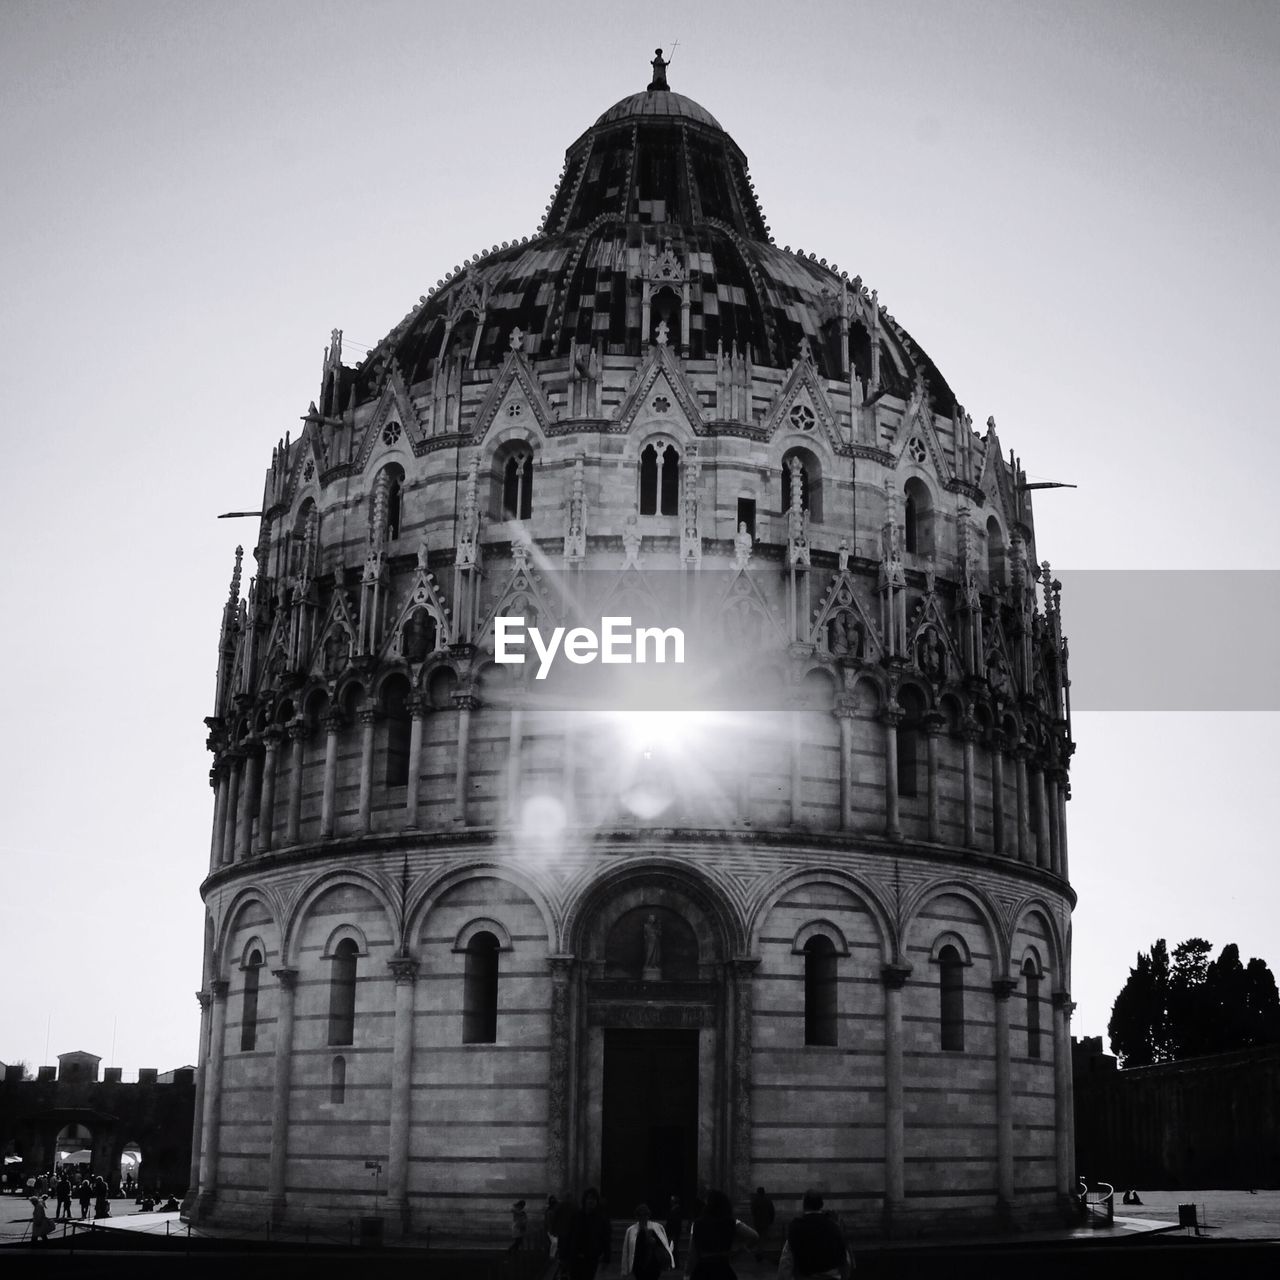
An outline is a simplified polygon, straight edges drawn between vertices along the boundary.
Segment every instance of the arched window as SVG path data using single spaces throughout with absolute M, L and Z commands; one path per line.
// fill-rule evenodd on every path
M 465 952 L 463 1019 L 463 1044 L 496 1043 L 499 958 L 499 942 L 492 932 L 482 931 L 471 937 Z
M 812 452 L 804 448 L 792 448 L 784 454 L 781 467 L 781 513 L 784 519 L 792 504 L 793 470 L 791 463 L 793 458 L 799 461 L 800 503 L 801 509 L 808 512 L 810 523 L 822 523 L 822 480 L 820 463 Z
M 1027 1050 L 1028 1057 L 1037 1059 L 1041 1057 L 1041 1032 L 1040 1017 L 1039 974 L 1034 961 L 1028 957 L 1024 964 L 1023 970 L 1026 1006 Z
M 932 501 L 928 488 L 920 479 L 913 477 L 908 479 L 904 488 L 904 545 L 907 553 L 931 558 L 934 554 L 934 517 Z
M 256 1046 L 256 1040 L 260 971 L 263 961 L 262 953 L 255 948 L 249 955 L 245 964 L 240 1047 L 242 1051 L 253 1051 Z
M 804 985 L 805 1045 L 835 1046 L 838 1042 L 837 1019 L 838 995 L 837 952 L 831 938 L 817 933 L 804 944 Z
M 314 571 L 313 554 L 317 539 L 319 519 L 314 499 L 307 498 L 301 505 L 289 536 L 289 547 L 287 572 L 294 575 L 308 575 Z
M 660 325 L 666 324 L 665 336 L 667 344 L 677 347 L 681 344 L 681 317 L 682 303 L 680 298 L 672 288 L 664 286 L 651 295 L 650 306 L 649 341 L 653 344 L 658 342 Z
M 358 946 L 352 938 L 343 938 L 334 949 L 331 964 L 328 1043 L 332 1045 L 350 1045 L 354 1043 L 354 1025 Z
M 677 515 L 679 510 L 680 478 L 680 454 L 672 445 L 660 441 L 649 445 L 642 451 L 640 469 L 640 498 L 639 507 L 641 515 Z
M 383 686 L 381 699 L 387 728 L 385 783 L 386 787 L 399 787 L 407 785 L 409 778 L 409 753 L 411 733 L 411 720 L 407 702 L 409 687 L 404 677 L 396 676 L 388 679 Z
M 330 1094 L 330 1104 L 341 1105 L 345 1100 L 346 1076 L 346 1065 L 345 1058 L 339 1055 L 334 1058 L 331 1065 Z
M 532 500 L 533 460 L 531 451 L 520 449 L 509 454 L 504 462 L 502 476 L 502 501 L 501 520 L 514 519 L 527 520 L 531 518 Z
M 998 585 L 1003 586 L 1006 582 L 1006 557 L 1004 540 L 999 523 L 993 515 L 987 522 L 987 564 L 989 584 L 993 588 Z
M 955 945 L 947 944 L 938 953 L 940 976 L 940 1017 L 941 1049 L 946 1050 L 964 1050 L 964 963 Z
M 401 531 L 404 473 L 398 464 L 391 463 L 384 467 L 374 480 L 369 503 L 369 522 L 370 542 L 375 545 L 398 539 Z
M 903 716 L 897 727 L 896 738 L 897 773 L 897 792 L 900 797 L 916 797 L 920 792 L 920 775 L 921 736 L 925 706 L 922 696 L 915 688 L 908 686 L 899 691 L 898 700 L 903 710 Z

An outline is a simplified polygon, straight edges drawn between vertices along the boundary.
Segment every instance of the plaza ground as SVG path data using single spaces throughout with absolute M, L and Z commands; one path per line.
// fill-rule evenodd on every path
M 1140 1276 L 1157 1269 L 1166 1280 L 1196 1276 L 1268 1276 L 1280 1273 L 1280 1191 L 1142 1191 L 1143 1206 L 1117 1206 L 1116 1226 L 948 1241 L 860 1241 L 857 1277 L 994 1277 L 1036 1274 L 1039 1280 L 1089 1273 L 1091 1280 Z M 234 1266 L 251 1276 L 268 1272 L 276 1279 L 347 1274 L 356 1259 L 369 1275 L 437 1280 L 544 1280 L 545 1259 L 533 1252 L 509 1260 L 498 1241 L 492 1248 L 461 1248 L 442 1238 L 433 1239 L 430 1246 L 360 1250 L 357 1222 L 346 1235 L 257 1234 L 249 1239 L 187 1228 L 176 1214 L 138 1214 L 132 1200 L 113 1200 L 111 1216 L 89 1229 L 79 1224 L 69 1233 L 59 1224 L 53 1246 L 33 1249 L 20 1243 L 30 1221 L 30 1202 L 23 1196 L 0 1196 L 0 1243 L 7 1275 L 22 1273 L 24 1261 L 43 1275 L 167 1275 L 181 1256 L 182 1274 L 215 1276 Z M 745 1252 L 734 1257 L 738 1280 L 772 1280 L 776 1275 L 776 1247 L 761 1263 Z M 1201 1235 L 1176 1228 L 1181 1204 L 1196 1204 Z M 615 1263 L 600 1272 L 600 1280 L 617 1275 Z

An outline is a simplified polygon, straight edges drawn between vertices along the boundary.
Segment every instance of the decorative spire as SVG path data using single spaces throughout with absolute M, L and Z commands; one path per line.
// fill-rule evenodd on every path
M 666 70 L 669 65 L 670 60 L 663 60 L 663 51 L 660 47 L 655 50 L 656 55 L 651 61 L 653 72 L 653 78 L 647 87 L 648 91 L 668 91 L 669 87 L 666 76 Z

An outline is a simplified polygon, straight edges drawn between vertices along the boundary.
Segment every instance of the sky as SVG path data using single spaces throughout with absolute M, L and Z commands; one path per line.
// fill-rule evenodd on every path
M 0 376 L 14 397 L 0 424 L 5 456 L 0 654 L 9 683 L 0 738 L 0 1060 L 36 1065 L 81 1048 L 126 1072 L 196 1060 L 202 906 L 212 810 L 203 719 L 212 709 L 218 624 L 237 540 L 252 544 L 257 526 L 215 520 L 220 511 L 257 509 L 271 449 L 315 399 L 329 330 L 342 327 L 349 361 L 380 340 L 447 271 L 495 243 L 534 233 L 570 143 L 610 104 L 645 87 L 654 46 L 675 47 L 669 83 L 709 108 L 744 150 L 774 237 L 856 272 L 934 359 L 978 425 L 990 415 L 1031 476 L 1079 485 L 1036 495 L 1038 552 L 1064 573 L 1064 619 L 1078 667 L 1159 672 L 1158 710 L 1133 711 L 1102 685 L 1077 687 L 1069 835 L 1074 889 L 1074 1033 L 1100 1036 L 1137 950 L 1198 935 L 1280 966 L 1274 800 L 1280 732 L 1275 619 L 1280 513 L 1271 485 L 1280 457 L 1275 391 L 1280 265 L 1274 231 L 1280 183 L 1280 11 L 1271 3 L 901 3 L 683 4 L 149 3 L 8 0 L 0 8 Z M 1092 610 L 1072 632 L 1072 572 L 1183 570 L 1166 622 L 1146 635 L 1123 610 Z M 1208 684 L 1196 701 L 1180 693 L 1189 672 Z

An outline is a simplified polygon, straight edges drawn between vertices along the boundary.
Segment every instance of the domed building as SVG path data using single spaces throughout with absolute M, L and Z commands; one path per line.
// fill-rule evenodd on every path
M 239 550 L 220 635 L 216 707 L 208 721 L 214 793 L 192 1213 L 197 1222 L 303 1224 L 380 1215 L 394 1234 L 438 1229 L 502 1236 L 512 1203 L 600 1186 L 616 1214 L 720 1185 L 743 1211 L 751 1188 L 766 1186 L 784 1214 L 814 1184 L 855 1233 L 897 1233 L 1055 1220 L 1073 1183 L 1069 1033 L 1068 688 L 1057 584 L 1037 554 L 1028 482 L 989 424 L 979 435 L 936 366 L 857 277 L 773 243 L 739 147 L 707 110 L 668 88 L 660 56 L 651 85 L 607 110 L 571 147 L 540 232 L 458 266 L 354 367 L 335 330 L 303 432 L 273 450 L 247 593 Z M 640 627 L 605 666 L 608 619 Z M 551 662 L 535 653 L 533 630 L 567 629 Z

